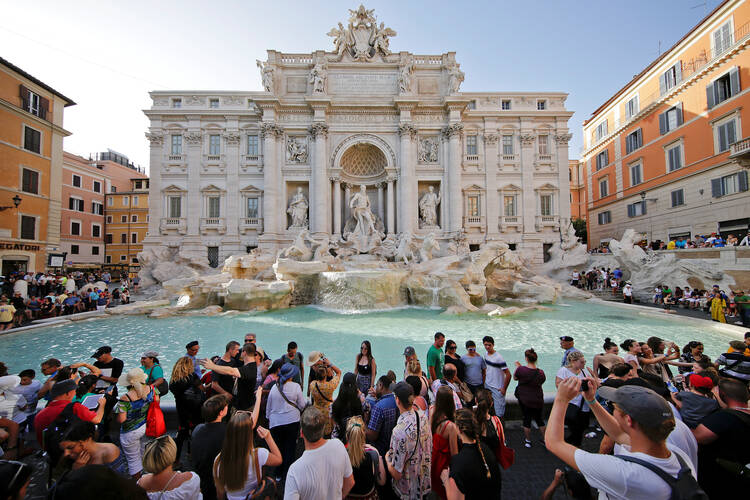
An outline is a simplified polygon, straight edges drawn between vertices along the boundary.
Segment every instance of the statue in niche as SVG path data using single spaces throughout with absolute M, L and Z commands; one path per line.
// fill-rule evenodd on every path
M 413 64 L 410 58 L 403 67 L 401 67 L 399 74 L 399 91 L 402 95 L 411 92 Z
M 309 83 L 311 83 L 313 87 L 312 93 L 325 94 L 326 72 L 326 67 L 322 60 L 319 59 L 316 63 L 311 71 L 309 79 Z
M 375 217 L 371 209 L 370 200 L 366 193 L 366 185 L 360 185 L 359 191 L 352 196 L 349 203 L 349 207 L 353 217 L 356 221 L 356 226 L 353 232 L 354 233 L 364 237 L 368 237 L 377 231 L 375 227 Z
M 436 163 L 438 160 L 438 151 L 439 147 L 438 142 L 436 138 L 423 138 L 419 143 L 419 147 L 418 160 L 422 163 Z
M 286 212 L 291 216 L 292 222 L 290 228 L 301 228 L 308 229 L 308 211 L 309 205 L 307 200 L 303 193 L 302 188 L 298 187 L 296 192 L 292 199 Z
M 428 192 L 424 194 L 419 202 L 419 207 L 421 216 L 420 225 L 421 228 L 433 228 L 438 227 L 437 220 L 437 207 L 441 201 L 441 194 L 439 193 L 435 194 L 433 185 L 428 187 Z
M 449 90 L 451 94 L 457 93 L 462 82 L 464 81 L 465 75 L 459 68 L 457 64 L 454 64 L 449 70 L 450 81 L 449 82 Z
M 259 60 L 256 60 L 256 65 L 260 68 L 261 72 L 262 82 L 263 87 L 266 92 L 273 92 L 273 76 L 274 70 L 268 62 L 263 62 Z
M 307 163 L 308 155 L 307 145 L 304 139 L 289 137 L 287 143 L 287 161 L 291 163 Z

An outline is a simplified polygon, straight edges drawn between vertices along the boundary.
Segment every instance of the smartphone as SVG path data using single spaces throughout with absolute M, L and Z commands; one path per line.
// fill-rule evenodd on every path
M 115 385 L 110 385 L 105 391 L 105 393 L 110 394 L 112 394 L 114 391 L 116 387 Z
M 581 392 L 584 392 L 588 390 L 589 388 L 589 381 L 584 379 L 581 383 Z

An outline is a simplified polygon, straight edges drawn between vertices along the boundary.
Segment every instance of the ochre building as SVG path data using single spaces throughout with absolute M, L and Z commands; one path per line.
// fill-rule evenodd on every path
M 131 277 L 138 273 L 139 267 L 137 255 L 143 248 L 143 241 L 148 230 L 149 210 L 149 178 L 137 177 L 130 180 L 130 188 L 125 191 L 107 192 L 105 199 L 106 230 L 105 237 L 106 248 L 105 265 L 112 265 L 106 267 L 117 267 L 123 272 L 127 271 Z

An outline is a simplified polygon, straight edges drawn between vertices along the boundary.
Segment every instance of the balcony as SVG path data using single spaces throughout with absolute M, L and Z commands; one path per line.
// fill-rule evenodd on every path
M 223 174 L 225 166 L 224 155 L 221 154 L 217 155 L 203 155 L 202 162 L 203 172 L 213 171 L 217 171 Z
M 212 231 L 216 231 L 222 234 L 226 232 L 226 225 L 224 217 L 209 217 L 207 218 L 200 218 L 200 228 L 201 232 L 212 230 Z
M 478 163 L 479 161 L 479 155 L 475 154 L 469 154 L 465 155 L 465 162 L 470 163 Z
M 240 233 L 244 234 L 252 230 L 257 231 L 259 235 L 262 231 L 262 218 L 254 217 L 246 217 L 240 219 L 239 224 Z
M 463 226 L 465 229 L 474 228 L 479 228 L 481 233 L 485 231 L 485 216 L 465 216 L 463 219 Z
M 552 160 L 552 155 L 550 154 L 538 154 L 537 157 L 537 161 L 542 162 L 551 162 Z
M 176 218 L 162 218 L 160 222 L 160 234 L 168 234 L 171 232 L 175 232 L 178 234 L 186 234 L 186 219 L 178 217 Z
M 505 162 L 513 162 L 517 161 L 517 155 L 513 154 L 503 154 L 502 157 L 502 161 Z
M 502 232 L 507 232 L 509 228 L 515 228 L 519 233 L 523 225 L 522 217 L 518 216 L 501 216 L 499 222 L 499 227 Z
M 536 231 L 542 231 L 546 228 L 551 228 L 554 230 L 559 230 L 559 216 L 555 215 L 537 215 L 535 223 L 536 227 Z

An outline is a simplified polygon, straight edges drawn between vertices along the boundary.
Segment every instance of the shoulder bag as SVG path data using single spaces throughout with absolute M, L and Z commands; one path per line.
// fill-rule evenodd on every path
M 146 424 L 146 429 L 145 433 L 147 437 L 158 438 L 166 433 L 166 428 L 164 416 L 160 406 L 159 401 L 155 400 L 150 403 L 147 411 Z M 152 385 L 150 390 L 154 391 L 154 387 Z
M 496 459 L 503 469 L 507 469 L 512 466 L 515 460 L 515 450 L 507 446 L 506 446 L 503 426 L 500 420 L 497 416 L 492 416 L 491 418 L 499 439 L 499 446 L 495 451 Z
M 168 393 L 169 389 L 169 385 L 166 379 L 162 377 L 164 381 L 155 388 L 158 392 L 160 397 L 161 397 Z M 147 384 L 153 384 L 154 380 L 152 374 L 155 366 L 150 369 L 148 377 Z
M 268 477 L 263 477 L 261 474 L 261 470 L 259 465 L 257 449 L 253 447 L 252 456 L 257 485 L 255 489 L 250 492 L 245 498 L 245 500 L 272 500 L 276 498 L 278 486 L 274 478 Z

